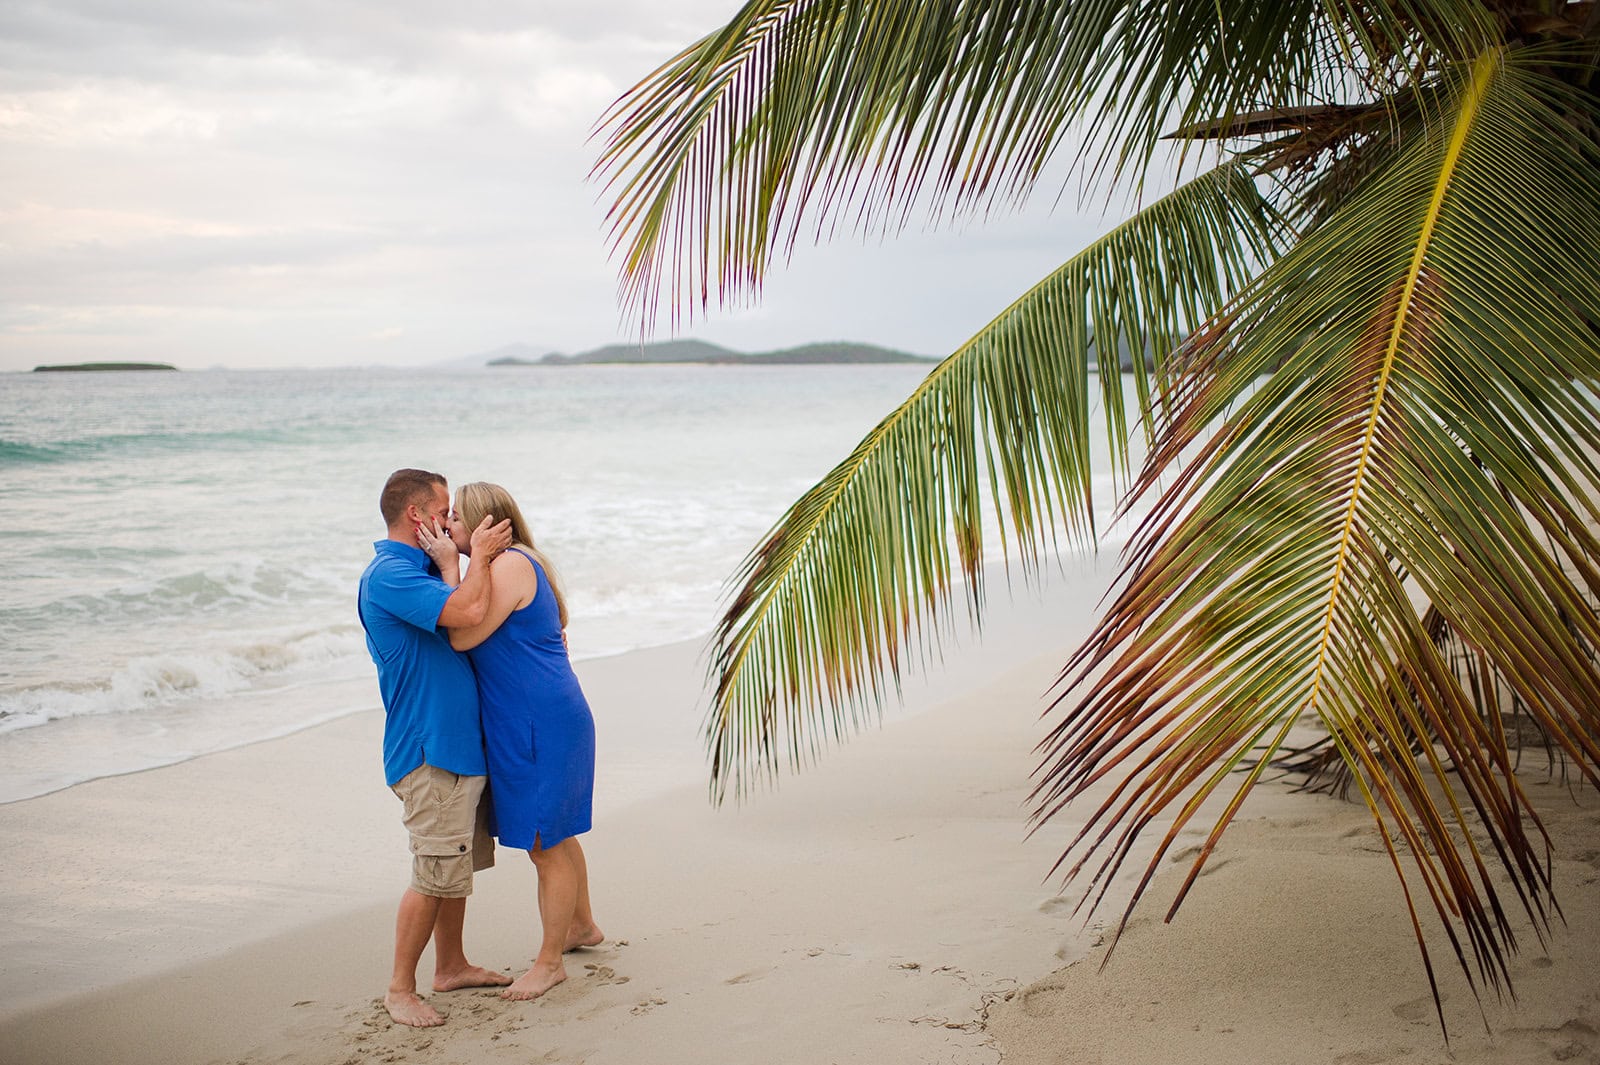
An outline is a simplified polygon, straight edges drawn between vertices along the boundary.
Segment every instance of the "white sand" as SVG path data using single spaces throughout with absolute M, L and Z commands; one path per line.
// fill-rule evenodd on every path
M 991 1013 L 991 1028 L 1008 1062 L 1137 1065 L 1267 1063 L 1526 1065 L 1539 1062 L 1600 1062 L 1600 802 L 1588 787 L 1573 796 L 1554 783 L 1538 783 L 1529 789 L 1558 849 L 1553 865 L 1558 899 L 1566 916 L 1545 953 L 1520 910 L 1510 914 L 1523 949 L 1509 965 L 1518 1002 L 1501 1003 L 1487 990 L 1479 1007 L 1426 899 L 1419 899 L 1450 1036 L 1446 1047 L 1394 869 L 1364 807 L 1321 803 L 1306 817 L 1276 817 L 1231 827 L 1172 924 L 1160 923 L 1181 876 L 1160 880 L 1102 970 L 1103 946 L 1081 963 L 1035 983 Z M 1507 908 L 1516 908 L 1515 894 L 1502 893 Z
M 1400 901 L 1386 859 L 1366 845 L 1364 811 L 1268 788 L 1244 812 L 1174 926 L 1159 925 L 1164 879 L 1103 973 L 1094 963 L 1098 938 L 1043 879 L 1069 832 L 1065 820 L 1025 841 L 1031 748 L 1042 733 L 1039 698 L 1086 626 L 1097 588 L 1092 577 L 1042 607 L 1002 611 L 982 650 L 952 653 L 946 669 L 909 691 L 915 716 L 894 718 L 742 808 L 709 809 L 701 783 L 672 784 L 698 771 L 699 662 L 687 646 L 588 663 L 580 670 L 601 726 L 602 760 L 596 830 L 586 837 L 597 916 L 610 938 L 601 948 L 568 955 L 569 981 L 535 1003 L 509 1003 L 484 990 L 433 995 L 449 1023 L 423 1032 L 390 1026 L 377 1001 L 387 978 L 394 906 L 408 870 L 397 803 L 381 784 L 378 713 L 360 714 L 286 738 L 0 808 L 8 857 L 0 873 L 0 1059 L 6 1062 L 253 1063 L 549 1061 L 603 1063 L 896 1062 L 1376 1062 L 1447 1060 L 1409 930 L 1393 922 Z M 1567 857 L 1557 866 L 1570 925 L 1546 963 L 1530 935 L 1517 965 L 1522 1010 L 1490 1012 L 1497 1034 L 1486 1038 L 1448 958 L 1435 962 L 1450 995 L 1454 1061 L 1596 1060 L 1597 807 L 1591 796 L 1552 821 Z M 504 850 L 468 906 L 468 951 L 478 963 L 519 973 L 537 948 L 532 867 Z

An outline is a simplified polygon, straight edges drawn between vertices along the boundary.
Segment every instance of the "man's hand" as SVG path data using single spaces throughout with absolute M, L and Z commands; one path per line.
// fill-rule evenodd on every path
M 492 515 L 486 515 L 470 535 L 471 556 L 475 564 L 479 563 L 487 564 L 511 544 L 511 522 L 506 518 L 491 527 Z

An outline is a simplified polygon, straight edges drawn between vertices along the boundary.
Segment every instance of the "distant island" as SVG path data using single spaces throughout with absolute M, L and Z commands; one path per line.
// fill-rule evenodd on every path
M 793 365 L 911 363 L 934 363 L 935 359 L 867 344 L 844 342 L 824 342 L 765 352 L 743 353 L 698 340 L 676 340 L 643 344 L 614 344 L 573 355 L 551 352 L 538 357 L 530 357 L 520 353 L 488 358 L 484 366 L 559 366 L 617 364 Z
M 34 366 L 33 372 L 108 372 L 133 371 L 177 371 L 177 367 L 169 364 L 144 362 L 90 362 L 71 364 L 45 365 Z

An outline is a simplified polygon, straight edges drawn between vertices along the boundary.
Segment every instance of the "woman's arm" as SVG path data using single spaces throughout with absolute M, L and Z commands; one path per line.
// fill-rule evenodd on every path
M 452 647 L 459 651 L 465 651 L 477 646 L 490 636 L 512 612 L 530 603 L 537 591 L 537 576 L 531 562 L 519 551 L 508 550 L 495 557 L 489 565 L 491 588 L 487 611 L 482 621 L 470 626 L 450 627 L 448 631 Z
M 454 589 L 444 604 L 436 621 L 436 627 L 463 627 L 480 623 L 489 609 L 492 590 L 490 579 L 491 563 L 511 542 L 510 521 L 506 519 L 491 527 L 488 515 L 471 534 L 472 554 L 480 563 L 470 568 L 465 581 L 460 577 L 458 551 L 452 540 L 436 522 L 432 531 L 421 525 L 417 530 L 418 544 L 436 564 L 445 583 Z

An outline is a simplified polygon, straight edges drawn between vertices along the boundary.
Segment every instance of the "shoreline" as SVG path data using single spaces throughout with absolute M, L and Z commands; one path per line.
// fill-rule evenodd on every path
M 324 672 L 286 681 L 271 678 L 263 685 L 136 708 L 62 714 L 30 725 L 0 729 L 0 808 L 62 792 L 76 786 L 180 765 L 192 760 L 290 736 L 348 716 L 382 709 L 372 665 L 363 652 L 359 660 L 341 663 L 334 672 L 326 662 L 317 667 Z M 950 678 L 944 667 L 954 662 L 958 672 L 973 673 L 969 658 L 990 669 L 1003 659 L 984 646 L 989 637 L 970 634 L 959 622 L 959 610 L 951 618 L 958 626 L 945 645 L 951 661 L 942 661 L 939 652 L 907 654 L 906 662 L 918 664 L 901 678 L 908 708 Z M 580 674 L 591 668 L 604 672 L 635 657 L 684 654 L 691 658 L 698 678 L 712 629 L 619 649 L 608 648 L 572 658 Z M 1002 561 L 986 564 L 986 581 L 992 598 L 985 612 L 1044 615 L 1046 595 L 1021 583 L 1008 590 Z M 1067 554 L 1044 579 L 1045 589 L 1072 589 L 1085 582 L 1101 585 L 1113 553 L 1110 547 L 1101 555 Z M 285 725 L 280 708 L 304 693 L 318 709 Z M 882 709 L 885 721 L 900 715 L 903 707 L 891 699 Z M 243 727 L 246 735 L 235 740 L 228 732 Z M 65 757 L 76 759 L 73 768 L 60 768 Z
M 56 794 L 81 785 L 156 771 L 202 758 L 286 738 L 354 715 L 383 712 L 375 675 L 357 679 L 345 678 L 303 680 L 283 685 L 210 697 L 212 702 L 225 702 L 233 698 L 282 698 L 299 690 L 354 685 L 366 689 L 366 700 L 360 705 L 348 706 L 284 726 L 279 731 L 269 731 L 223 745 L 202 750 L 175 753 L 168 759 L 124 769 L 111 770 L 53 785 L 47 789 L 9 798 L 0 797 L 0 808 Z M 601 662 L 660 651 L 691 648 L 697 656 L 711 633 L 620 650 L 602 652 L 585 658 L 573 658 L 575 668 L 590 662 Z M 91 714 L 55 718 L 21 728 L 0 731 L 0 736 L 24 735 L 33 728 L 47 728 L 80 720 L 92 725 L 108 715 Z M 363 662 L 369 670 L 371 662 Z

